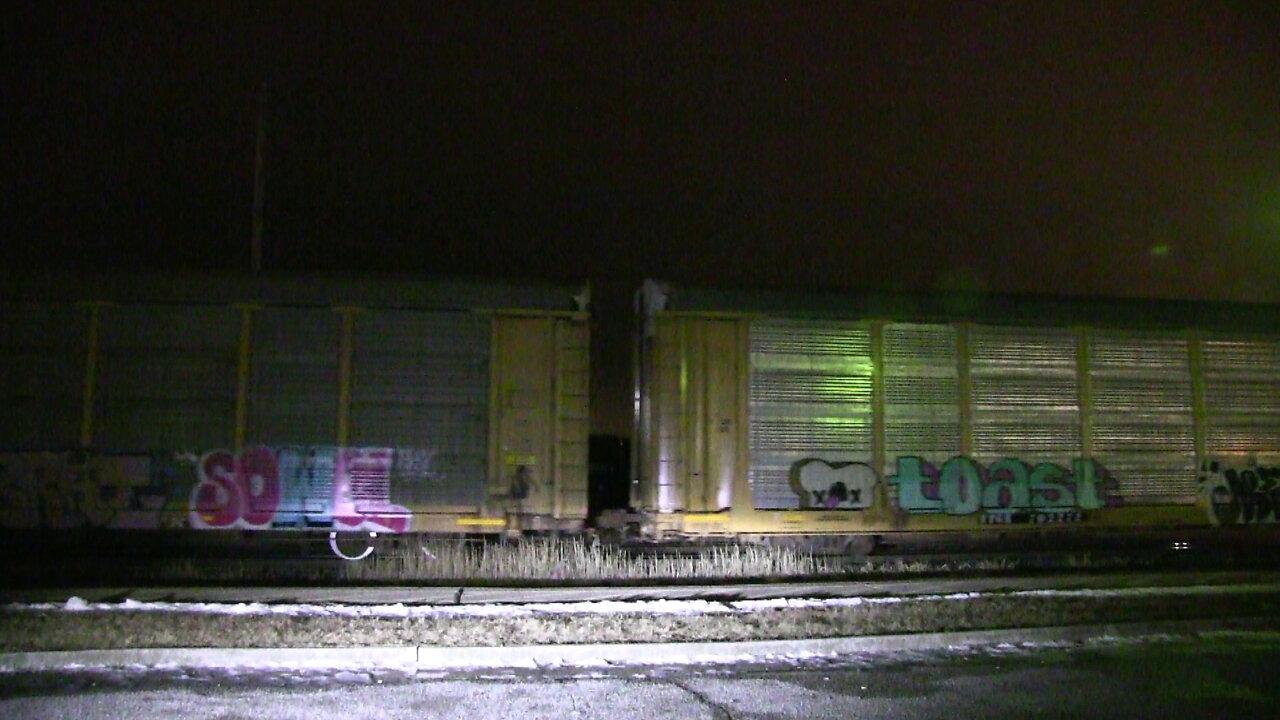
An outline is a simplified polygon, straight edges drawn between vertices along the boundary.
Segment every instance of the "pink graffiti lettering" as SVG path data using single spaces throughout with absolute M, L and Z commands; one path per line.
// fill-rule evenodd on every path
M 199 481 L 192 492 L 191 507 L 191 521 L 193 526 L 203 528 L 222 528 L 237 527 L 255 529 L 268 527 L 280 503 L 281 489 L 275 457 L 270 448 L 246 448 L 238 457 L 225 450 L 216 450 L 205 454 L 197 465 Z
M 406 531 L 409 526 L 409 509 L 390 503 L 390 474 L 393 452 L 391 448 L 345 448 L 339 450 L 333 488 L 333 527 L 342 530 L 363 530 L 398 533 Z

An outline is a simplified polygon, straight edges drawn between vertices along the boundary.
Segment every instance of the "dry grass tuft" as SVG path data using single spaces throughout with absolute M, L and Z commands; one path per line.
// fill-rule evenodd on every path
M 838 559 L 818 557 L 787 548 L 731 544 L 712 546 L 677 555 L 634 552 L 615 546 L 574 539 L 533 538 L 516 542 L 490 543 L 432 539 L 410 541 L 392 551 L 379 553 L 369 562 L 347 564 L 345 574 L 348 581 L 397 580 L 416 581 L 487 581 L 492 582 L 583 581 L 587 582 L 725 580 L 754 578 L 809 577 L 838 574 L 846 569 Z

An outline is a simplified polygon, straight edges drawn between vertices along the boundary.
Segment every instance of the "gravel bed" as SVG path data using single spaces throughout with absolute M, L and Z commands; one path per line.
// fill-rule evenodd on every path
M 79 611 L 0 608 L 0 652 L 99 649 L 216 647 L 224 648 L 303 647 L 346 647 L 416 645 L 449 647 L 561 644 L 772 640 L 1085 624 L 1280 616 L 1280 594 L 1272 591 L 1211 593 L 1121 596 L 996 594 L 905 599 L 900 602 L 812 608 L 776 608 L 740 613 L 672 615 L 645 613 L 589 614 L 543 614 L 501 617 L 450 616 L 368 617 L 253 615 L 222 615 L 189 612 Z

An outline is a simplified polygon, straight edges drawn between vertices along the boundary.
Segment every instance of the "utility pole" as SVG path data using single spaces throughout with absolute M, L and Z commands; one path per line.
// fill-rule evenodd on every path
M 267 84 L 264 79 L 259 90 L 254 169 L 254 188 L 252 213 L 251 268 L 254 274 L 260 273 L 262 266 L 262 240 L 265 185 L 264 168 L 264 155 L 267 95 Z

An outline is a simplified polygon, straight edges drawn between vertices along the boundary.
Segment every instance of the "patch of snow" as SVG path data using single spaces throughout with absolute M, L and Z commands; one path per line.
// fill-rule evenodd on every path
M 1249 586 L 1197 586 L 1181 587 L 1058 590 L 1053 589 L 1006 592 L 965 592 L 940 595 L 816 598 L 780 598 L 734 601 L 676 600 L 548 602 L 517 604 L 436 605 L 408 605 L 401 603 L 374 605 L 332 603 L 320 604 L 273 603 L 144 602 L 130 598 L 118 603 L 88 602 L 78 596 L 61 603 L 16 603 L 6 606 L 11 611 L 122 612 L 163 612 L 231 615 L 279 615 L 299 617 L 517 617 L 535 615 L 592 615 L 635 614 L 680 615 L 741 614 L 780 609 L 818 609 L 931 601 L 961 602 L 987 597 L 1110 597 L 1216 593 L 1238 591 Z
M 1115 588 L 1109 589 L 1048 589 L 1015 591 L 1007 594 L 1014 596 L 1100 597 L 1112 597 L 1169 595 L 1173 594 L 1182 595 L 1227 594 L 1256 592 L 1265 587 L 1254 585 L 1201 585 L 1193 586 Z

